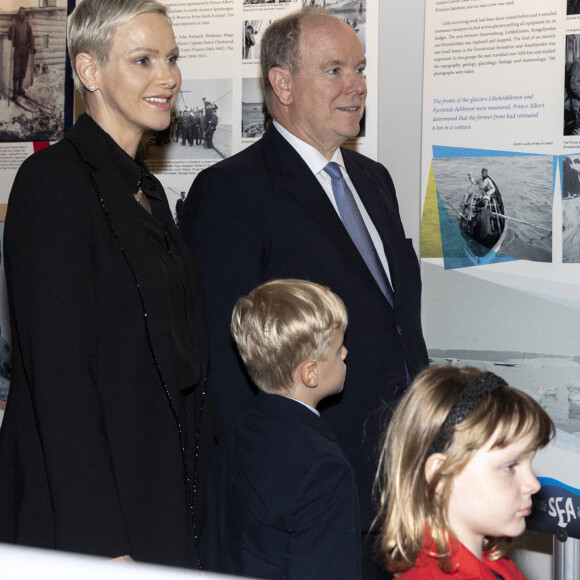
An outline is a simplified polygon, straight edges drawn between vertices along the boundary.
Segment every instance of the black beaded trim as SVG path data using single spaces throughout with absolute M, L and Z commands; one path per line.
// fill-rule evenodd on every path
M 106 205 L 89 164 L 84 158 L 76 143 L 68 137 L 65 137 L 73 146 L 79 156 L 88 169 L 93 186 L 112 234 L 129 269 L 136 286 L 142 309 L 148 345 L 156 371 L 164 392 L 169 402 L 170 408 L 177 427 L 179 439 L 187 493 L 189 497 L 191 488 L 193 496 L 188 500 L 191 521 L 194 534 L 194 541 L 198 568 L 202 570 L 199 552 L 199 532 L 195 521 L 196 506 L 197 467 L 194 468 L 193 483 L 190 477 L 187 462 L 184 442 L 183 427 L 175 410 L 171 394 L 158 362 L 149 330 L 148 315 L 138 278 L 127 256 L 122 243 L 114 227 Z M 194 445 L 194 453 L 196 460 L 199 452 L 201 433 L 201 421 L 207 385 L 207 378 L 204 383 L 204 389 L 201 395 Z M 139 184 L 147 175 L 143 171 Z
M 471 381 L 461 393 L 453 405 L 441 427 L 431 446 L 430 454 L 442 452 L 451 438 L 453 433 L 452 428 L 459 424 L 494 390 L 500 387 L 507 386 L 506 381 L 491 372 L 484 372 Z

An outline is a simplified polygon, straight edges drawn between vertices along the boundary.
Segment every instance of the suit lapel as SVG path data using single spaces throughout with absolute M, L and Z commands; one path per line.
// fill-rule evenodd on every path
M 264 139 L 266 158 L 272 161 L 271 171 L 275 178 L 277 192 L 294 198 L 301 206 L 305 208 L 350 259 L 354 262 L 361 272 L 376 288 L 377 292 L 382 293 L 374 278 L 342 223 L 336 211 L 322 187 L 307 165 L 295 150 L 274 127 L 269 127 Z

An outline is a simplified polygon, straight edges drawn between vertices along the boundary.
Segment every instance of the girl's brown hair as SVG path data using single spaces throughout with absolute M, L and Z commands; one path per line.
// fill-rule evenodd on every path
M 554 435 L 554 424 L 544 409 L 530 396 L 524 392 L 507 385 L 498 387 L 490 393 L 458 424 L 452 427 L 452 435 L 442 451 L 445 458 L 427 482 L 425 475 L 425 464 L 432 452 L 431 447 L 453 405 L 463 390 L 483 373 L 480 369 L 469 367 L 460 368 L 449 365 L 436 365 L 422 371 L 413 382 L 397 407 L 386 433 L 375 483 L 380 495 L 380 507 L 375 523 L 381 527 L 377 560 L 393 571 L 403 571 L 413 566 L 424 543 L 427 525 L 442 571 L 449 571 L 451 563 L 451 549 L 454 541 L 447 515 L 447 508 L 454 477 L 461 472 L 476 452 L 494 436 L 494 448 L 503 448 L 524 436 L 532 436 L 532 450 L 544 447 Z M 486 538 L 484 548 L 491 559 L 500 558 L 508 552 L 512 538 Z

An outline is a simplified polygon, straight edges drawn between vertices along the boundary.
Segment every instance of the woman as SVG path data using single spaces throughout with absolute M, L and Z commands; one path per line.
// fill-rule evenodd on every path
M 69 19 L 68 43 L 76 88 L 84 95 L 86 110 L 62 141 L 31 156 L 22 166 L 12 187 L 5 229 L 6 266 L 13 334 L 14 371 L 0 439 L 0 541 L 179 566 L 197 566 L 196 543 L 201 517 L 200 498 L 211 437 L 206 397 L 207 354 L 200 280 L 176 228 L 162 187 L 136 153 L 143 131 L 165 129 L 182 79 L 177 63 L 178 50 L 166 8 L 155 0 L 82 0 Z

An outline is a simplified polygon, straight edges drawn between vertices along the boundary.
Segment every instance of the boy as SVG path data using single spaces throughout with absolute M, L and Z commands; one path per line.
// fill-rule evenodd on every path
M 203 545 L 208 570 L 257 578 L 301 580 L 313 579 L 360 580 L 360 531 L 357 492 L 353 472 L 330 430 L 320 418 L 316 406 L 321 400 L 342 390 L 346 372 L 344 338 L 348 315 L 342 300 L 327 288 L 311 282 L 290 279 L 269 281 L 236 302 L 231 323 L 233 337 L 250 376 L 259 389 L 255 407 L 233 427 L 219 448 L 210 472 L 208 487 L 208 507 Z

